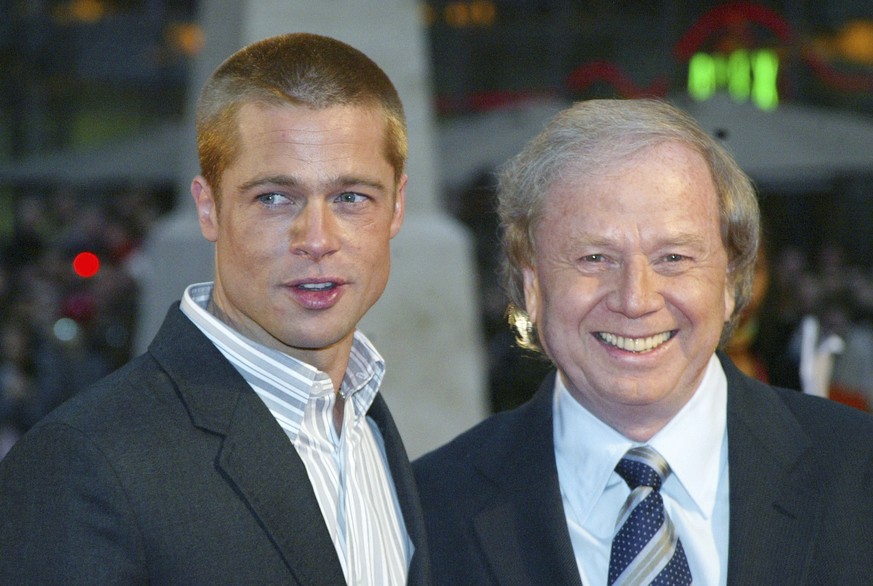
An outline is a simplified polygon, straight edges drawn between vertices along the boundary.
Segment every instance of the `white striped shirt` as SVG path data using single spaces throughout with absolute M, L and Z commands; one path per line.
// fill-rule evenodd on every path
M 235 367 L 264 402 L 288 437 L 304 463 L 348 583 L 356 585 L 405 585 L 413 548 L 405 526 L 385 454 L 384 441 L 376 424 L 366 414 L 379 389 L 384 373 L 384 360 L 361 332 L 356 332 L 341 391 L 345 399 L 342 431 L 338 435 L 333 423 L 334 406 L 337 399 L 332 382 L 327 374 L 288 355 L 248 339 L 207 311 L 213 283 L 189 285 L 182 298 L 181 309 Z

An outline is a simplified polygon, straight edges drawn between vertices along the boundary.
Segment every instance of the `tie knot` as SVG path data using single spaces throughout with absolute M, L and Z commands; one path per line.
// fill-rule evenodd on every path
M 639 446 L 629 450 L 616 466 L 615 470 L 625 481 L 632 490 L 640 486 L 647 486 L 659 491 L 662 483 L 670 473 L 670 468 L 666 461 L 658 452 L 647 446 Z

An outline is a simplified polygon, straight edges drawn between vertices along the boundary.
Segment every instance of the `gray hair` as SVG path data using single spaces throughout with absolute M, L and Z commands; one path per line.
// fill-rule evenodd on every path
M 721 343 L 725 342 L 750 299 L 760 232 L 760 215 L 755 191 L 751 181 L 725 149 L 702 129 L 691 116 L 666 102 L 653 99 L 581 101 L 559 113 L 524 149 L 501 168 L 498 178 L 498 212 L 501 224 L 504 257 L 503 278 L 510 305 L 508 315 L 511 324 L 516 328 L 520 345 L 541 352 L 536 334 L 527 318 L 523 287 L 523 269 L 535 266 L 535 246 L 534 231 L 543 212 L 544 202 L 552 185 L 568 172 L 579 177 L 612 167 L 617 163 L 629 159 L 642 149 L 666 142 L 680 143 L 699 153 L 708 164 L 718 195 L 722 240 L 728 255 L 730 278 L 734 287 L 735 309 L 722 334 Z

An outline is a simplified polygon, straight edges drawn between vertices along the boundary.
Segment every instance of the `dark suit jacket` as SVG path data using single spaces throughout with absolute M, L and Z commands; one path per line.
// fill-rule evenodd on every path
M 827 400 L 764 385 L 740 373 L 730 361 L 720 356 L 728 378 L 727 416 L 730 476 L 729 585 L 792 584 L 873 585 L 873 417 Z M 544 381 L 534 399 L 516 410 L 495 415 L 414 464 L 426 518 L 435 584 L 520 584 L 580 585 L 559 489 L 553 442 L 552 411 L 553 373 Z
M 20 440 L 0 465 L 0 584 L 280 584 L 343 585 L 343 573 L 302 461 L 262 401 L 232 366 L 176 306 L 172 308 L 148 352 L 52 413 Z M 385 402 L 378 396 L 368 414 L 379 424 L 407 529 L 416 549 L 410 571 L 410 584 L 429 584 L 429 565 L 419 501 L 406 453 Z

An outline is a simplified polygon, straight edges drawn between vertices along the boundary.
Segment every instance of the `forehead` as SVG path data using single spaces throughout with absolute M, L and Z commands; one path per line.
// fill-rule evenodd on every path
M 378 107 L 337 105 L 324 108 L 316 108 L 288 103 L 247 102 L 240 107 L 237 118 L 237 126 L 244 143 L 248 141 L 249 145 L 282 143 L 289 140 L 302 145 L 326 142 L 333 144 L 343 140 L 352 141 L 360 136 L 384 138 L 386 122 L 384 114 Z
M 622 224 L 630 220 L 636 221 L 656 216 L 662 221 L 673 220 L 704 227 L 719 226 L 720 222 L 718 195 L 708 164 L 702 155 L 688 146 L 673 141 L 642 148 L 631 156 L 596 169 L 569 164 L 548 190 L 542 216 L 554 228 L 555 224 L 586 226 L 605 223 Z M 672 226 L 652 223 L 652 227 L 657 226 L 666 230 Z
M 265 172 L 292 165 L 302 172 L 322 172 L 329 169 L 340 172 L 343 167 L 370 167 L 374 174 L 393 169 L 386 155 L 385 142 L 386 118 L 379 107 L 359 106 L 334 106 L 316 109 L 301 105 L 252 102 L 242 105 L 237 116 L 238 141 L 237 156 L 226 170 L 232 173 L 244 170 L 250 172 L 259 169 Z

